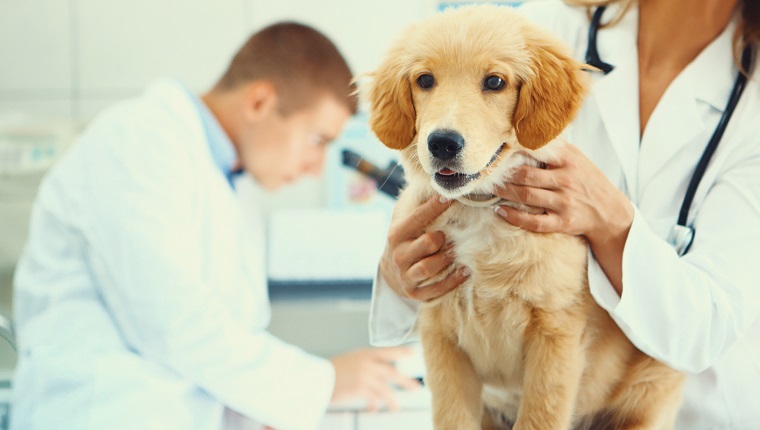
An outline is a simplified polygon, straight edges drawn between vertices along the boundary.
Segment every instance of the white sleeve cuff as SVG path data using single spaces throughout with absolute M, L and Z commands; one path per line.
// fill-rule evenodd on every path
M 598 304 L 609 313 L 613 313 L 621 299 L 617 292 L 614 288 L 589 248 L 588 255 L 588 276 L 590 292 Z
M 375 346 L 393 346 L 408 342 L 417 340 L 416 325 L 419 303 L 413 300 L 400 297 L 390 288 L 378 271 L 374 281 L 370 314 L 369 332 L 371 344 Z
M 622 261 L 622 276 L 623 292 L 621 297 L 614 288 L 601 267 L 589 250 L 588 275 L 590 292 L 598 304 L 606 310 L 629 339 L 640 349 L 649 355 L 664 361 L 669 354 L 661 348 L 654 347 L 651 336 L 655 333 L 663 334 L 668 331 L 664 329 L 667 323 L 661 319 L 667 318 L 668 310 L 658 298 L 659 294 L 652 291 L 662 288 L 659 282 L 649 285 L 643 285 L 636 277 L 632 278 L 628 272 L 632 270 L 641 270 L 641 264 L 631 262 L 631 253 L 642 252 L 648 253 L 675 252 L 667 249 L 668 245 L 653 235 L 638 209 L 634 208 L 634 217 L 623 252 Z M 648 265 L 650 271 L 658 271 L 661 269 Z M 653 343 L 666 343 L 662 340 Z M 658 324 L 662 329 L 655 329 Z
M 722 334 L 721 321 L 713 321 L 709 316 L 717 309 L 730 309 L 707 273 L 680 259 L 671 245 L 656 234 L 636 208 L 634 217 L 622 255 L 622 295 L 618 296 L 598 263 L 590 256 L 588 265 L 589 287 L 592 295 L 600 306 L 606 310 L 632 343 L 646 354 L 682 371 L 698 373 L 710 366 L 719 354 L 721 342 L 709 337 L 715 333 Z

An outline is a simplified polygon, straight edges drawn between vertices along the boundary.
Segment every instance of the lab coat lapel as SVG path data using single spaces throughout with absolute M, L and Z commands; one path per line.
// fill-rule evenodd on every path
M 697 108 L 696 100 L 684 76 L 679 76 L 670 85 L 655 108 L 650 118 L 641 141 L 639 177 L 638 189 L 644 191 L 646 187 L 651 181 L 683 147 L 703 133 L 705 126 Z M 707 145 L 706 139 L 701 145 Z
M 635 198 L 639 143 L 638 80 L 638 69 L 636 51 L 636 29 L 638 21 L 638 11 L 634 8 L 616 25 L 599 31 L 598 48 L 601 58 L 615 67 L 609 74 L 595 77 L 595 82 L 592 88 L 592 95 L 611 143 L 618 158 L 624 174 L 626 190 L 630 198 Z M 616 11 L 612 9 L 605 13 L 605 21 L 615 15 Z
M 681 151 L 687 150 L 696 154 L 702 154 L 714 130 L 706 125 L 704 112 L 711 112 L 717 117 L 724 109 L 730 93 L 736 71 L 733 65 L 732 48 L 732 36 L 736 25 L 732 22 L 722 34 L 702 51 L 674 80 L 664 94 L 652 114 L 642 137 L 639 161 L 639 193 L 643 192 L 657 175 L 673 163 L 673 158 Z
M 622 102 L 627 100 L 638 101 L 637 74 L 634 67 L 628 67 L 624 68 L 616 66 L 615 70 L 600 80 L 594 87 L 594 96 L 598 109 L 611 143 L 616 153 L 623 171 L 627 192 L 632 199 L 636 196 L 636 175 L 639 145 L 638 132 L 639 126 L 638 103 Z

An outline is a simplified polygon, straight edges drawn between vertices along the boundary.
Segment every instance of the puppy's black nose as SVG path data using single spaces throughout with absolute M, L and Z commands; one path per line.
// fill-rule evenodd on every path
M 464 139 L 458 132 L 444 130 L 440 130 L 431 133 L 428 137 L 428 147 L 432 155 L 436 158 L 443 160 L 451 159 L 460 153 L 464 146 Z

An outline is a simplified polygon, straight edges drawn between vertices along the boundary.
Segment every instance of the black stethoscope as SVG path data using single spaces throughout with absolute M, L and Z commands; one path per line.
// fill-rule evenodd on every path
M 693 226 L 687 226 L 688 213 L 698 186 L 704 174 L 708 164 L 718 145 L 746 85 L 747 77 L 740 71 L 737 76 L 729 99 L 725 109 L 694 171 L 682 203 L 677 223 L 673 228 L 668 240 L 675 248 L 679 256 L 686 255 L 693 241 L 695 233 Z M 606 76 L 615 67 L 602 61 L 597 50 L 597 35 L 600 25 L 601 17 L 607 7 L 602 6 L 595 9 L 591 21 L 588 34 L 588 44 L 586 54 L 586 63 L 602 71 Z M 748 72 L 751 64 L 752 56 L 752 50 L 749 45 L 742 51 L 741 63 L 743 70 Z

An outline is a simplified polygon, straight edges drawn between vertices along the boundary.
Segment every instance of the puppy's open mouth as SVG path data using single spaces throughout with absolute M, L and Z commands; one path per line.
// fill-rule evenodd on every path
M 460 173 L 447 167 L 444 167 L 434 174 L 435 181 L 442 187 L 446 189 L 454 189 L 462 187 L 471 181 L 479 178 L 498 158 L 500 154 L 507 145 L 504 142 L 498 149 L 486 165 L 481 171 L 471 174 Z

